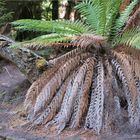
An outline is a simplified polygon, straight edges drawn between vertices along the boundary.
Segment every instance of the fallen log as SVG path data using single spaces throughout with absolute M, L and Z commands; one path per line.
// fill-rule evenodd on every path
M 44 68 L 46 68 L 48 63 L 47 62 L 45 58 L 38 55 L 32 51 L 26 48 L 18 47 L 13 49 L 9 47 L 15 43 L 15 41 L 5 36 L 1 35 L 0 36 L 0 57 L 9 61 L 15 64 L 19 69 L 27 78 L 31 83 L 36 80 L 39 76 L 44 70 Z

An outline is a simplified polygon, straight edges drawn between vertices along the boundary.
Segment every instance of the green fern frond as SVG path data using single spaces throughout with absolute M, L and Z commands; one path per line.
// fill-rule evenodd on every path
M 23 46 L 21 47 L 26 47 L 28 48 L 37 50 L 42 49 L 48 47 L 49 47 L 54 44 L 56 43 L 60 44 L 58 43 L 64 42 L 62 43 L 66 42 L 65 43 L 70 41 L 75 38 L 74 37 L 74 36 L 66 34 L 67 35 L 64 35 L 52 33 L 53 34 L 44 35 L 40 36 L 28 41 L 25 41 L 21 43 L 17 43 L 9 47 L 12 48 L 17 48 Z
M 97 31 L 99 27 L 99 6 L 95 5 L 94 4 L 92 0 L 83 0 L 82 2 L 78 4 L 75 8 L 82 14 L 84 19 L 88 25 L 92 28 L 93 28 L 94 31 Z
M 112 28 L 114 24 L 114 20 L 115 20 L 119 12 L 119 9 L 122 2 L 122 0 L 119 0 L 115 1 L 109 0 L 106 4 L 107 6 L 106 14 L 106 18 L 105 33 L 106 36 L 111 36 L 112 34 Z M 115 6 L 114 4 L 115 2 Z
M 18 20 L 12 23 L 15 27 L 15 29 L 22 30 L 34 31 L 47 32 L 57 33 L 64 34 L 80 34 L 86 32 L 91 32 L 88 26 L 84 25 L 82 22 L 78 21 L 75 22 L 63 20 L 53 21 L 48 21 L 34 20 L 28 19 L 24 19 L 22 20 Z
M 140 31 L 139 33 L 140 30 L 136 28 L 137 29 L 132 29 L 127 31 L 122 34 L 123 35 L 117 38 L 119 39 L 115 40 L 117 46 L 117 44 L 122 44 L 132 47 L 140 49 Z
M 135 0 L 131 2 L 124 11 L 123 10 L 119 17 L 116 21 L 115 24 L 114 31 L 116 34 L 120 32 L 122 28 L 125 24 L 127 20 L 128 20 L 130 15 L 132 12 L 132 11 L 137 4 L 138 4 L 139 0 Z
M 129 34 L 128 32 L 124 33 L 121 37 L 119 37 L 122 30 L 132 11 L 136 5 L 139 1 L 140 0 L 133 0 L 121 14 L 119 16 L 120 8 L 121 3 L 122 4 L 123 0 L 107 0 L 109 1 L 101 0 L 83 0 L 83 1 L 79 3 L 76 7 L 79 11 L 83 17 L 84 21 L 84 23 L 80 21 L 72 21 L 62 20 L 50 21 L 34 20 L 28 19 L 18 20 L 12 23 L 15 27 L 16 29 L 23 30 L 35 31 L 51 33 L 53 34 L 51 34 L 38 37 L 30 41 L 23 42 L 22 44 L 27 44 L 35 46 L 45 46 L 55 43 L 68 42 L 74 39 L 73 36 L 78 36 L 84 34 L 92 34 L 101 35 L 105 37 L 110 41 L 115 40 L 115 42 L 117 37 L 117 42 L 114 44 L 123 43 L 128 44 L 132 46 L 138 47 L 138 37 L 136 34 L 132 34 L 132 31 L 130 31 L 130 35 L 134 35 L 135 39 L 133 37 L 133 41 L 132 42 L 132 37 L 129 38 L 127 34 Z
M 88 24 L 94 30 L 97 35 L 110 36 L 110 32 L 112 28 L 113 24 L 113 20 L 115 20 L 116 16 L 118 13 L 119 12 L 119 8 L 122 2 L 122 0 L 113 1 L 111 0 L 106 1 L 102 0 L 83 0 L 81 3 L 76 6 L 76 9 L 82 14 L 84 19 L 87 25 Z M 114 4 L 115 2 L 115 6 Z
M 61 43 L 66 43 L 71 41 L 74 37 L 75 36 L 67 35 L 53 34 L 49 34 L 47 35 L 43 35 L 39 37 L 33 39 L 29 41 L 26 41 L 22 43 L 24 47 L 26 47 L 30 49 L 32 49 L 39 50 L 44 48 L 48 48 L 54 45 L 55 43 L 56 45 L 54 46 L 61 47 L 63 46 L 58 44 Z

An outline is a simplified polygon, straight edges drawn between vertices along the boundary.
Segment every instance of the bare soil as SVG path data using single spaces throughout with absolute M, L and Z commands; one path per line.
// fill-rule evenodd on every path
M 37 129 L 33 130 L 29 130 L 25 127 L 28 122 L 24 113 L 23 104 L 24 99 L 27 91 L 30 86 L 30 84 L 24 75 L 12 64 L 6 61 L 2 60 L 0 60 L 0 140 L 60 140 L 111 140 L 140 140 L 140 133 L 137 134 L 139 135 L 130 135 L 129 133 L 121 134 L 114 134 L 98 136 L 94 135 L 94 133 L 90 131 L 80 130 L 70 131 L 72 130 L 65 130 L 61 135 L 57 136 L 50 135 L 46 135 L 44 128 Z

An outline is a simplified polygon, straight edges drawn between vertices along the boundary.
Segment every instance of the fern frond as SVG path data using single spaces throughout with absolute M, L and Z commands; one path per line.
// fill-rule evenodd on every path
M 50 48 L 48 47 L 55 45 L 53 44 L 57 43 L 55 44 L 63 42 L 68 42 L 74 39 L 74 36 L 66 34 L 67 35 L 63 34 L 64 35 L 58 34 L 56 34 L 52 33 L 54 34 L 43 35 L 33 39 L 29 41 L 26 41 L 22 42 L 23 47 L 25 47 L 31 49 L 38 50 L 46 48 Z
M 114 22 L 116 18 L 119 13 L 119 9 L 122 2 L 122 0 L 119 0 L 115 1 L 115 5 L 114 6 L 114 1 L 110 0 L 106 3 L 106 1 L 103 2 L 105 2 L 107 7 L 106 12 L 106 21 L 104 35 L 108 37 L 111 37 L 112 35 L 112 29 L 114 26 Z
M 48 131 L 54 132 L 55 129 L 58 135 L 65 127 L 67 122 L 70 118 L 69 117 L 71 116 L 67 116 L 64 114 L 66 110 L 67 113 L 70 113 L 67 111 L 70 111 L 66 108 L 68 107 L 67 105 L 69 98 L 70 97 L 73 84 L 74 79 L 76 75 L 76 71 L 75 74 L 70 80 L 68 83 L 67 87 L 63 100 L 60 110 L 53 120 L 47 123 L 45 127 L 46 127 Z
M 84 79 L 87 69 L 87 62 L 85 62 L 79 69 L 77 73 L 73 82 L 72 88 L 68 99 L 62 107 L 63 111 L 62 109 L 63 112 L 61 114 L 62 117 L 61 118 L 60 117 L 61 121 L 65 121 L 67 123 L 69 121 L 72 114 L 75 115 L 74 111 L 76 110 L 74 109 L 78 107 L 74 105 L 76 104 L 74 103 L 76 100 L 77 95 L 81 93 L 82 91 L 83 86 L 82 86 Z M 80 91 L 79 89 L 80 87 Z
M 135 117 L 136 117 L 135 113 L 135 109 L 133 107 L 132 98 L 128 84 L 127 80 L 121 67 L 119 63 L 114 59 L 111 60 L 112 66 L 115 70 L 115 71 L 117 74 L 119 78 L 122 82 L 123 86 L 123 88 L 125 95 L 128 105 L 128 113 L 129 121 L 132 126 L 135 126 L 137 122 L 136 121 Z
M 127 46 L 133 47 L 139 49 L 140 47 L 140 33 L 138 28 L 134 29 L 133 29 L 126 31 L 120 36 L 115 40 L 115 45 L 122 44 L 126 45 Z
M 93 47 L 97 48 L 100 47 L 101 44 L 105 44 L 107 39 L 107 38 L 102 36 L 91 34 L 84 34 L 76 38 L 74 42 L 74 46 L 78 46 L 82 48 L 88 48 Z
M 32 113 L 32 110 L 34 107 L 35 102 L 37 97 L 40 93 L 42 89 L 46 84 L 53 76 L 55 73 L 59 68 L 62 64 L 63 63 L 58 63 L 60 64 L 55 65 L 55 67 L 49 69 L 44 72 L 31 86 L 27 92 L 24 103 L 25 110 L 29 115 L 33 115 L 29 113 Z
M 72 58 L 82 52 L 83 51 L 79 48 L 75 48 L 77 49 L 74 49 L 71 51 L 59 57 L 55 58 L 52 60 L 48 61 L 48 64 L 52 65 L 56 65 L 60 63 L 62 61 L 66 61 L 71 58 Z
M 94 4 L 92 0 L 83 0 L 82 2 L 78 4 L 75 8 L 83 15 L 85 19 L 87 24 L 92 27 L 94 31 L 97 31 L 99 28 L 99 6 L 95 5 Z
M 132 71 L 136 73 L 135 74 L 140 80 L 140 68 L 139 70 L 140 64 L 140 50 L 134 49 L 136 48 L 126 47 L 117 47 L 119 48 L 115 48 L 115 52 L 116 51 L 120 53 L 125 53 L 126 54 L 126 58 L 127 58 L 131 65 Z
M 123 30 L 124 31 L 129 30 L 127 29 L 132 27 L 130 26 L 134 23 L 138 16 L 140 12 L 140 6 L 134 13 L 134 15 L 133 13 L 131 17 L 130 15 L 130 17 L 127 21 L 125 26 Z
M 128 5 L 129 5 L 131 0 L 123 0 L 123 1 L 120 7 L 120 13 L 125 10 Z
M 21 30 L 36 31 L 43 32 L 47 32 L 63 34 L 80 34 L 86 32 L 90 32 L 90 31 L 89 27 L 83 24 L 82 22 L 78 21 L 73 22 L 73 21 L 60 20 L 56 21 L 48 21 L 34 20 L 28 19 L 24 19 L 22 20 L 18 20 L 12 23 L 15 27 L 15 29 Z
M 127 80 L 130 91 L 132 95 L 131 94 L 132 98 L 132 104 L 134 109 L 136 110 L 136 105 L 135 105 L 137 97 L 137 90 L 135 84 L 135 82 L 133 76 L 133 71 L 128 59 L 127 60 L 127 56 L 126 55 L 122 53 L 118 53 L 114 51 L 113 50 L 113 55 L 117 57 L 116 58 L 121 65 L 122 65 L 122 69 L 125 70 L 127 69 L 124 74 Z
M 77 65 L 79 65 L 81 58 L 83 59 L 84 58 L 88 57 L 89 53 L 84 53 L 86 54 L 82 54 L 79 56 L 75 56 L 77 57 L 72 58 L 65 63 L 64 65 L 59 68 L 59 69 L 48 83 L 46 84 L 37 98 L 34 109 L 34 114 L 36 114 L 43 108 L 47 106 L 48 106 L 48 105 L 52 99 L 52 98 L 55 94 L 57 90 L 60 86 L 61 84 L 69 74 L 71 70 L 72 71 Z
M 32 123 L 35 125 L 39 125 L 43 123 L 44 124 L 45 124 L 49 121 L 51 121 L 61 107 L 61 104 L 63 100 L 64 94 L 65 96 L 67 85 L 68 87 L 68 82 L 69 82 L 72 77 L 73 79 L 73 77 L 75 73 L 74 73 L 68 77 L 58 91 L 52 100 L 49 106 L 43 111 L 39 117 L 37 116 L 38 118 Z
M 119 17 L 116 21 L 115 24 L 114 31 L 116 34 L 120 33 L 120 32 L 122 28 L 125 24 L 127 20 L 128 20 L 130 15 L 132 12 L 132 11 L 137 4 L 138 4 L 139 0 L 135 0 L 133 1 L 128 5 L 124 11 L 123 10 Z
M 97 78 L 96 87 L 94 87 L 95 85 L 93 84 L 93 88 L 92 90 L 90 103 L 89 108 L 86 119 L 85 127 L 91 129 L 93 129 L 98 135 L 101 130 L 102 126 L 103 109 L 104 99 L 104 71 L 103 65 L 101 60 L 99 60 L 97 67 L 97 72 L 98 74 L 96 78 Z
M 72 115 L 75 116 L 71 119 L 73 119 L 71 126 L 72 128 L 76 128 L 79 127 L 81 122 L 83 121 L 82 118 L 87 110 L 89 97 L 89 93 L 92 82 L 93 72 L 94 62 L 94 58 L 89 58 L 89 64 L 87 63 L 88 64 L 87 67 L 87 71 L 86 73 L 84 82 L 82 88 L 83 86 L 83 89 L 82 94 L 79 95 L 79 99 L 77 105 L 78 103 L 77 111 L 74 112 L 76 113 Z

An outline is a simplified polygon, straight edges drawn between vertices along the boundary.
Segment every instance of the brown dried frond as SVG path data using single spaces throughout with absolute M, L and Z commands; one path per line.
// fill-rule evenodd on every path
M 126 76 L 124 75 L 126 75 L 124 69 L 122 69 L 122 64 L 114 58 L 113 59 L 112 57 L 111 62 L 113 69 L 120 80 L 121 80 L 122 86 L 123 91 L 122 94 L 126 100 L 127 102 L 127 106 L 128 104 L 127 110 L 128 114 L 129 122 L 131 125 L 131 126 L 135 127 L 136 126 L 138 122 L 137 121 L 137 106 L 136 104 L 138 103 L 134 103 L 133 93 L 131 93 L 128 81 Z
M 140 61 L 140 50 L 130 47 L 124 46 L 119 46 L 113 49 L 119 53 L 122 53 L 120 52 L 127 54 L 125 55 L 129 55 L 133 58 L 134 62 L 136 60 Z
M 124 11 L 129 4 L 130 4 L 131 0 L 123 0 L 123 1 L 120 7 L 120 12 Z
M 79 48 L 75 49 L 59 57 L 52 60 L 48 61 L 48 65 L 49 65 L 53 68 L 50 68 L 43 73 L 32 85 L 28 91 L 26 95 L 25 102 L 24 101 L 25 109 L 28 113 L 31 108 L 31 106 L 33 107 L 35 103 L 35 101 L 37 97 L 41 91 L 42 89 L 53 76 L 55 73 L 60 67 L 62 65 L 69 59 L 76 56 L 76 53 L 77 55 L 80 51 L 80 49 Z
M 92 82 L 93 73 L 94 63 L 94 58 L 89 58 L 87 61 L 86 66 L 87 64 L 87 70 L 84 81 L 82 90 L 82 94 L 79 95 L 78 105 L 77 110 L 75 113 L 74 120 L 72 122 L 71 127 L 74 128 L 79 127 L 82 121 L 83 121 L 82 119 L 84 116 L 86 111 L 87 111 L 89 96 L 90 89 Z
M 106 38 L 102 36 L 95 35 L 91 34 L 86 34 L 82 35 L 76 38 L 74 44 L 74 46 L 78 46 L 82 48 L 92 47 L 92 46 L 96 48 L 96 47 L 100 47 L 100 45 L 106 43 Z
M 82 52 L 80 48 L 77 48 L 61 56 L 49 61 L 48 64 L 55 65 L 60 62 L 62 61 L 66 61 L 71 58 L 75 56 L 81 52 Z
M 83 90 L 82 91 L 81 89 L 83 89 L 83 84 L 85 77 L 88 65 L 90 59 L 87 59 L 83 65 L 81 66 L 77 72 L 77 73 L 73 81 L 70 85 L 71 85 L 71 88 L 68 88 L 66 92 L 67 95 L 64 98 L 63 102 L 61 106 L 61 110 L 60 111 L 54 120 L 48 125 L 46 126 L 51 126 L 51 127 L 55 126 L 57 130 L 57 132 L 61 132 L 65 127 L 66 125 L 69 121 L 71 117 L 71 116 L 75 115 L 75 109 L 77 109 L 77 106 L 75 106 L 75 102 L 77 98 L 77 95 L 80 95 Z M 80 90 L 79 89 L 80 87 Z
M 62 64 L 63 63 L 60 63 L 54 66 L 54 67 L 47 70 L 33 83 L 27 92 L 24 103 L 25 109 L 28 113 L 31 111 L 34 106 L 37 96 L 38 96 L 42 89 L 46 84 L 52 77 Z
M 33 122 L 34 125 L 38 125 L 43 123 L 44 124 L 45 124 L 49 121 L 53 119 L 53 118 L 56 114 L 60 108 L 62 103 L 63 98 L 66 92 L 66 89 L 68 85 L 68 83 L 70 80 L 71 79 L 72 79 L 75 73 L 75 72 L 73 73 L 67 78 L 58 91 L 52 100 L 49 106 L 42 112 L 41 111 L 41 115 L 38 117 L 37 115 L 37 119 Z
M 123 53 L 126 54 L 126 57 L 129 61 L 131 65 L 132 71 L 134 71 L 137 77 L 140 79 L 140 50 L 134 48 L 128 47 L 118 47 L 114 50 L 119 53 Z
M 50 80 L 44 87 L 37 98 L 34 109 L 34 114 L 35 114 L 40 111 L 40 110 L 48 105 L 52 99 L 52 98 L 58 89 L 61 85 L 64 80 L 66 79 L 70 72 L 74 70 L 74 68 L 78 66 L 80 63 L 80 61 L 88 57 L 90 57 L 89 53 L 86 53 L 82 54 L 73 58 L 72 58 L 65 63 L 65 64 L 61 66 L 58 70 Z
M 74 43 L 69 42 L 71 43 L 58 43 L 48 44 L 52 47 L 56 48 L 60 47 L 58 48 L 64 47 L 65 48 L 74 47 L 73 44 Z
M 117 59 L 121 65 L 123 70 L 128 83 L 129 88 L 132 95 L 132 102 L 134 109 L 136 109 L 136 105 L 135 105 L 137 98 L 138 93 L 137 95 L 137 89 L 136 88 L 134 79 L 133 75 L 133 71 L 128 59 L 127 60 L 127 55 L 123 54 L 125 53 L 120 53 L 113 51 L 112 52 L 113 54 Z
M 67 47 L 65 48 L 73 47 L 73 44 L 71 43 L 56 43 L 44 44 L 30 43 L 28 44 L 23 44 L 24 47 L 32 50 L 41 50 L 47 48 L 56 48 L 54 49 L 60 48 Z
M 71 95 L 71 91 L 73 86 L 73 82 L 77 73 L 75 72 L 74 76 L 69 80 L 66 90 L 61 106 L 60 110 L 59 111 L 55 117 L 51 121 L 47 123 L 45 127 L 47 128 L 47 132 L 50 133 L 50 132 L 53 133 L 54 131 L 58 133 L 62 132 L 60 131 L 64 129 L 67 121 L 68 121 L 67 118 L 68 118 L 67 115 L 65 120 L 64 116 L 65 118 L 64 112 L 65 114 L 65 110 L 68 111 L 70 110 L 67 110 L 67 105 L 66 105 L 68 102 L 69 98 Z
M 97 133 L 95 134 L 99 134 L 101 130 L 103 122 L 103 117 L 104 101 L 104 71 L 103 62 L 101 58 L 99 58 L 97 66 L 97 71 L 96 82 L 93 81 L 92 86 L 90 101 L 88 112 L 86 118 L 85 127 L 91 129 L 92 129 Z M 95 80 L 94 77 L 93 80 Z
M 123 32 L 127 30 L 132 27 L 132 26 L 136 21 L 139 14 L 140 16 L 140 5 L 137 10 L 132 14 L 126 23 L 125 28 L 124 26 Z

